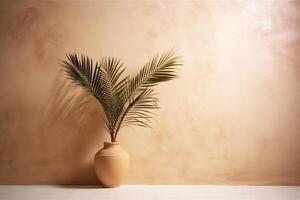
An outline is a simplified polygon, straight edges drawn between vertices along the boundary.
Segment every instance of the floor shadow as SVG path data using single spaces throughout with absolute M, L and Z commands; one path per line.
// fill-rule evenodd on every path
M 106 189 L 108 188 L 103 187 L 100 185 L 56 185 L 53 187 L 56 187 L 66 189 Z

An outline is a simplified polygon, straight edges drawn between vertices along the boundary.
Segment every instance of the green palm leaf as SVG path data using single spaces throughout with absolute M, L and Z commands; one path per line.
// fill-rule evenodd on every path
M 116 133 L 118 133 L 118 132 L 121 127 L 121 126 L 136 125 L 143 127 L 152 127 L 148 124 L 150 124 L 150 119 L 152 119 L 154 115 L 153 110 L 158 109 L 158 104 L 157 106 L 158 99 L 154 94 L 152 89 L 145 89 L 144 91 L 140 93 L 137 97 L 135 97 L 133 101 L 129 103 L 129 104 L 123 112 L 119 121 Z
M 118 79 L 124 71 L 120 62 L 120 61 L 114 58 L 105 58 L 98 64 L 93 65 L 93 61 L 90 58 L 83 56 L 79 60 L 76 54 L 68 54 L 67 57 L 68 61 L 63 61 L 62 65 L 65 69 L 65 71 L 71 80 L 77 84 L 81 86 L 90 93 L 98 100 L 102 107 L 105 113 L 105 117 L 106 129 L 111 133 L 113 132 L 115 124 L 120 112 L 120 106 L 114 106 L 116 105 L 120 105 L 119 101 L 121 100 L 116 92 L 120 85 L 117 82 Z
M 125 90 L 125 95 L 128 99 L 138 92 L 146 88 L 155 86 L 156 85 L 161 82 L 168 81 L 177 77 L 177 67 L 182 65 L 182 64 L 179 57 L 173 55 L 175 54 L 173 50 L 163 53 L 161 57 L 157 56 L 153 57 L 149 62 L 145 64 L 138 74 L 135 76 L 130 78 L 128 82 L 128 86 L 126 92 Z
M 177 77 L 177 67 L 182 65 L 178 57 L 175 56 L 173 51 L 169 51 L 159 56 L 155 56 L 134 76 L 129 76 L 121 78 L 125 70 L 120 60 L 112 57 L 103 58 L 99 63 L 93 63 L 92 59 L 86 56 L 80 56 L 80 60 L 76 54 L 71 54 L 67 55 L 67 61 L 62 61 L 62 64 L 68 77 L 75 83 L 82 87 L 97 99 L 102 106 L 105 116 L 104 118 L 107 130 L 111 136 L 111 140 L 115 142 L 118 131 L 122 126 L 137 125 L 143 127 L 150 127 L 150 120 L 154 115 L 153 110 L 158 109 L 157 103 L 158 99 L 151 88 L 160 82 L 164 82 L 173 79 Z

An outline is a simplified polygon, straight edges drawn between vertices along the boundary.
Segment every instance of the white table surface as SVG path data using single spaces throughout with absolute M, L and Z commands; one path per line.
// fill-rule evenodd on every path
M 271 199 L 296 200 L 300 200 L 300 186 L 222 186 L 190 185 L 127 185 L 112 189 L 101 188 L 98 186 L 65 186 L 43 185 L 22 185 L 10 186 L 2 185 L 0 188 L 0 200 L 14 200 L 18 199 L 25 200 L 81 200 L 105 200 L 120 199 L 127 200 L 162 199 L 180 199 L 184 200 L 193 199 L 255 199 L 253 200 L 261 199 L 266 200 Z

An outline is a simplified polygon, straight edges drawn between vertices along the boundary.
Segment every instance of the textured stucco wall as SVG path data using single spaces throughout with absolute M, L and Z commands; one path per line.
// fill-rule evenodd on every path
M 97 102 L 88 100 L 86 95 L 64 81 L 64 77 L 60 72 L 59 60 L 68 52 L 74 52 L 87 54 L 96 59 L 109 55 L 120 57 L 128 68 L 127 73 L 133 73 L 155 54 L 174 47 L 183 58 L 185 65 L 182 69 L 180 79 L 158 86 L 161 108 L 152 129 L 130 128 L 121 130 L 119 140 L 131 156 L 131 168 L 125 183 L 130 184 L 300 184 L 300 1 L 202 1 L 186 2 L 174 1 L 151 2 L 117 1 L 89 2 L 59 1 L 1 1 L 0 12 L 0 184 L 7 184 L 90 184 L 97 183 L 92 166 L 93 155 L 102 145 L 103 140 L 108 140 L 108 136 L 104 133 Z M 88 106 L 84 112 L 75 108 L 80 104 Z

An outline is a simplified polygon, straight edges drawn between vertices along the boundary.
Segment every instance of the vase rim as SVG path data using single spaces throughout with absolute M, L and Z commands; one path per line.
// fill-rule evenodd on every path
M 119 145 L 121 143 L 119 142 L 104 142 L 104 144 L 111 145 Z

